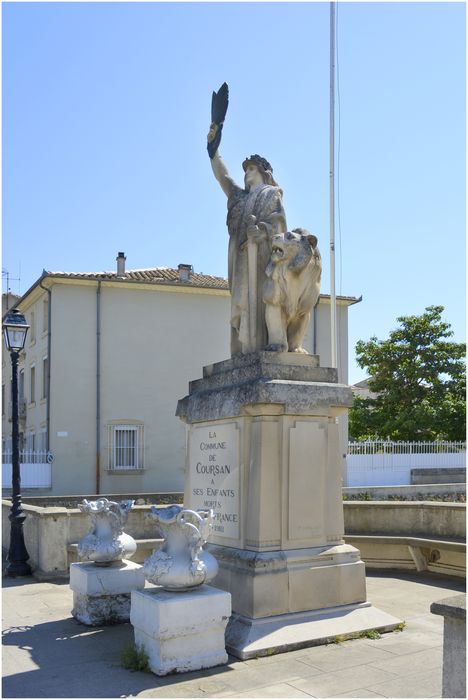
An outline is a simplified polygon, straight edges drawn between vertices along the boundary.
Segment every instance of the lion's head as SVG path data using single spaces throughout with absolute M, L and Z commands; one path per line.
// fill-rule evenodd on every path
M 301 228 L 297 228 L 282 234 L 274 235 L 271 240 L 272 245 L 271 262 L 274 264 L 287 264 L 290 270 L 299 270 L 307 266 L 314 256 L 317 263 L 320 259 L 320 254 L 317 247 L 317 238 L 306 230 Z

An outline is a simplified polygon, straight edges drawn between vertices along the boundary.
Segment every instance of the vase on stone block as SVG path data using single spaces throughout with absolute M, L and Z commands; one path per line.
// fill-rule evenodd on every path
M 213 519 L 213 510 L 203 510 L 193 511 L 178 505 L 172 505 L 164 508 L 152 507 L 148 516 L 154 520 L 164 539 L 163 546 L 144 561 L 144 571 L 146 579 L 150 582 L 161 586 L 167 591 L 185 591 L 210 582 L 216 575 L 218 571 L 218 565 L 216 559 L 209 553 L 202 549 L 208 538 L 212 527 Z
M 101 498 L 95 501 L 89 501 L 85 499 L 78 506 L 81 511 L 90 514 L 92 525 L 90 532 L 78 543 L 78 555 L 81 561 L 91 561 L 100 565 L 108 565 L 115 562 L 130 558 L 134 555 L 137 547 L 135 540 L 129 535 L 123 532 L 123 527 L 128 519 L 128 514 L 134 503 L 134 500 L 126 500 L 119 503 L 110 501 L 106 498 Z

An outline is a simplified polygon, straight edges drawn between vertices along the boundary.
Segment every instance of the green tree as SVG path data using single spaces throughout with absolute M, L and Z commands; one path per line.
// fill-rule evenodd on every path
M 443 306 L 429 306 L 421 316 L 404 316 L 397 319 L 400 326 L 391 332 L 388 339 L 381 341 L 374 336 L 367 342 L 360 340 L 356 346 L 356 357 L 358 365 L 370 374 L 369 388 L 373 395 L 369 398 L 356 397 L 354 405 L 350 412 L 349 432 L 351 439 L 433 440 L 464 440 L 466 431 L 465 400 L 466 385 L 465 344 L 448 340 L 453 334 L 450 325 L 442 320 Z

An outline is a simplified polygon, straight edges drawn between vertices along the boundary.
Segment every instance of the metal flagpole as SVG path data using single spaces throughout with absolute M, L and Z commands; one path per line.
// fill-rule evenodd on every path
M 335 4 L 332 0 L 330 3 L 330 279 L 331 301 L 331 366 L 337 369 L 337 330 L 336 307 L 335 270 L 335 207 L 334 196 L 335 192 L 334 179 L 334 133 L 335 111 Z

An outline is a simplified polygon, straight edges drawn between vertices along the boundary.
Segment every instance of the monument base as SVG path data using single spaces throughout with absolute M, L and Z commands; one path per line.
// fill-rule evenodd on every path
M 365 564 L 361 561 L 359 552 L 355 547 L 346 544 L 266 552 L 256 552 L 210 544 L 206 548 L 218 560 L 219 572 L 211 584 L 232 594 L 232 609 L 242 617 L 254 619 L 326 609 L 366 602 Z
M 320 610 L 266 617 L 254 620 L 240 615 L 234 614 L 228 624 L 226 632 L 226 650 L 235 657 L 244 660 L 335 642 L 338 638 L 342 640 L 353 638 L 369 630 L 377 630 L 381 632 L 393 631 L 401 621 L 366 602 L 355 605 L 348 605 Z
M 190 591 L 173 593 L 159 588 L 131 592 L 131 622 L 134 627 L 135 644 L 143 648 L 148 656 L 149 665 L 154 674 L 161 676 L 171 673 L 192 671 L 226 664 L 228 659 L 225 648 L 225 629 L 231 613 L 231 597 L 229 593 L 205 585 L 203 585 Z
M 73 605 L 72 614 L 78 621 L 90 626 L 97 626 L 128 622 L 130 618 L 130 594 L 132 590 L 144 589 L 145 580 L 142 566 L 130 561 L 124 560 L 113 562 L 107 566 L 97 565 L 92 562 L 72 563 L 70 567 L 70 587 L 73 592 Z
M 211 584 L 231 594 L 234 614 L 227 629 L 228 651 L 242 659 L 325 643 L 339 637 L 345 638 L 371 629 L 392 630 L 400 621 L 374 608 L 367 602 L 365 568 L 358 549 L 345 543 L 342 495 L 342 471 L 343 455 L 338 420 L 353 403 L 351 387 L 338 383 L 337 369 L 320 367 L 318 356 L 260 351 L 203 367 L 203 377 L 190 383 L 188 395 L 178 403 L 177 415 L 187 423 L 187 475 L 185 485 L 185 508 L 214 510 L 214 525 L 208 549 L 218 561 L 219 573 Z

